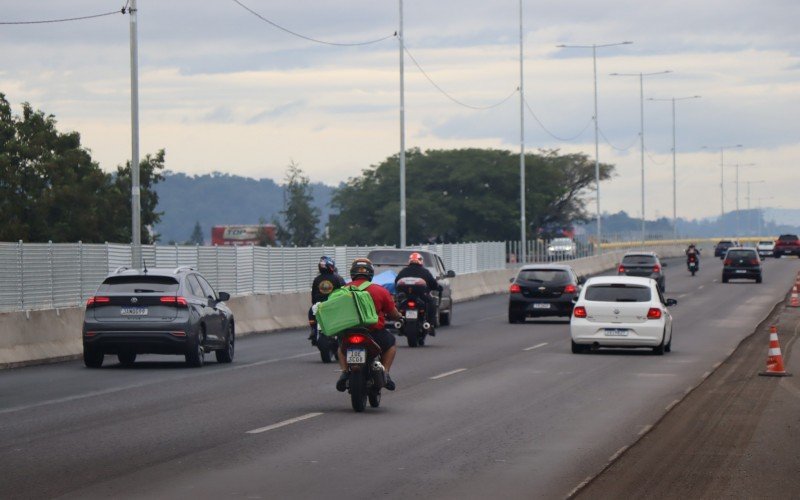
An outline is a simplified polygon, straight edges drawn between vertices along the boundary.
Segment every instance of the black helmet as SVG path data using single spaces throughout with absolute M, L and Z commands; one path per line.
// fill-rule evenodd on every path
M 326 272 L 331 274 L 336 272 L 336 265 L 335 260 L 331 258 L 323 255 L 320 259 L 318 266 L 320 273 L 326 273 Z
M 351 278 L 354 280 L 359 276 L 363 277 L 370 281 L 371 281 L 374 276 L 374 268 L 370 260 L 366 258 L 358 258 L 353 261 L 351 266 L 350 273 Z

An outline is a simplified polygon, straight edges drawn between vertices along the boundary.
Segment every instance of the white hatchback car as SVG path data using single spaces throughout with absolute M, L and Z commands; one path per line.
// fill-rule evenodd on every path
M 667 307 L 678 304 L 676 300 L 663 298 L 655 280 L 648 278 L 624 276 L 605 276 L 589 278 L 583 287 L 574 308 L 570 323 L 572 352 L 576 354 L 595 347 L 626 348 L 650 347 L 657 356 L 671 351 L 672 331 L 672 317 Z
M 758 254 L 762 257 L 766 257 L 773 256 L 775 244 L 775 241 L 765 240 L 757 243 L 756 247 Z

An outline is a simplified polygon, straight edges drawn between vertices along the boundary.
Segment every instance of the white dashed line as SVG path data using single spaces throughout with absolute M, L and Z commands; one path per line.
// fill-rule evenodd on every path
M 643 426 L 643 427 L 638 433 L 639 436 L 642 436 L 653 428 L 653 425 L 651 424 L 647 424 L 649 425 Z
M 248 431 L 246 432 L 249 434 L 256 434 L 265 432 L 289 425 L 319 416 L 324 413 L 319 412 L 307 414 L 294 418 L 283 421 L 278 423 Z
M 704 380 L 709 377 L 711 373 L 710 371 L 706 371 L 700 378 Z
M 429 378 L 432 380 L 440 379 L 445 377 L 459 373 L 468 370 L 465 368 L 461 368 L 459 369 L 458 369 L 447 372 L 431 377 Z
M 529 351 L 537 349 L 544 346 L 548 345 L 548 343 L 544 342 L 531 347 L 526 348 L 522 349 L 525 351 Z
M 588 484 L 593 478 L 594 477 L 590 476 L 585 479 L 566 495 L 566 498 L 570 498 Z
M 624 446 L 621 448 L 609 458 L 609 462 L 613 462 L 623 454 L 629 447 L 630 446 Z
M 699 287 L 698 285 L 698 290 L 702 290 L 703 289 L 705 285 L 700 285 Z
M 673 400 L 670 404 L 665 407 L 665 411 L 669 412 L 671 409 L 679 403 L 679 400 L 675 399 L 677 400 Z

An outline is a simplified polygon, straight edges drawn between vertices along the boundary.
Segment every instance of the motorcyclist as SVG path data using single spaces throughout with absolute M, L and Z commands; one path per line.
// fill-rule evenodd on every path
M 326 256 L 322 256 L 318 264 L 319 274 L 314 280 L 312 284 L 311 295 L 311 301 L 312 305 L 326 301 L 331 292 L 345 285 L 345 281 L 338 273 L 336 266 L 335 260 Z M 312 345 L 316 345 L 316 329 L 313 328 L 308 338 L 312 341 Z M 309 311 L 309 320 L 310 322 L 315 318 L 311 309 Z
M 409 256 L 408 265 L 399 272 L 395 280 L 395 286 L 399 280 L 407 277 L 420 278 L 424 280 L 428 288 L 427 293 L 422 298 L 426 306 L 426 317 L 431 326 L 430 334 L 435 336 L 435 329 L 437 314 L 437 299 L 432 296 L 430 292 L 436 290 L 441 294 L 442 290 L 442 286 L 437 281 L 429 270 L 424 265 L 423 256 L 418 252 L 412 252 Z
M 380 359 L 384 367 L 385 377 L 385 388 L 391 391 L 395 390 L 396 386 L 389 373 L 396 354 L 395 338 L 385 327 L 386 317 L 395 321 L 402 317 L 396 308 L 391 294 L 382 286 L 375 284 L 371 284 L 366 289 L 373 299 L 379 322 L 369 327 L 368 334 L 378 345 L 381 349 Z M 365 282 L 374 279 L 374 268 L 370 260 L 365 258 L 358 258 L 353 261 L 350 271 L 351 281 L 350 286 L 359 286 Z M 338 359 L 342 372 L 336 384 L 336 388 L 340 393 L 345 391 L 348 378 L 346 359 L 340 344 Z
M 687 258 L 687 268 L 689 267 L 689 263 L 693 260 L 696 262 L 697 270 L 699 270 L 700 256 L 700 250 L 696 247 L 694 243 L 690 243 L 690 244 L 685 251 Z

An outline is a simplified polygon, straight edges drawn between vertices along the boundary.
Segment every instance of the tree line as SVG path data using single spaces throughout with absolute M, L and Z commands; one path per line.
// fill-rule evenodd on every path
M 119 242 L 130 241 L 131 214 L 130 197 L 131 175 L 129 162 L 116 168 L 114 173 L 104 173 L 81 144 L 79 132 L 58 132 L 56 118 L 23 103 L 21 115 L 14 115 L 4 94 L 0 93 L 0 216 L 5 223 L 0 226 L 0 241 Z M 409 243 L 507 240 L 518 239 L 520 232 L 519 155 L 504 149 L 408 150 L 406 157 L 407 199 L 407 239 Z M 309 177 L 292 161 L 285 173 L 283 209 L 269 221 L 276 225 L 277 244 L 287 245 L 399 243 L 399 154 L 367 168 L 335 190 L 331 205 L 334 210 L 325 231 L 320 231 L 320 210 L 313 206 L 313 195 Z M 531 236 L 552 234 L 586 219 L 586 203 L 594 187 L 594 163 L 583 153 L 562 154 L 557 150 L 542 150 L 525 155 L 527 231 Z M 158 198 L 154 186 L 164 179 L 165 153 L 163 149 L 141 160 L 142 241 L 149 244 L 158 238 L 147 228 L 159 223 Z M 196 221 L 188 241 L 200 244 L 206 241 Z M 600 164 L 601 180 L 609 179 L 615 170 L 612 164 Z

